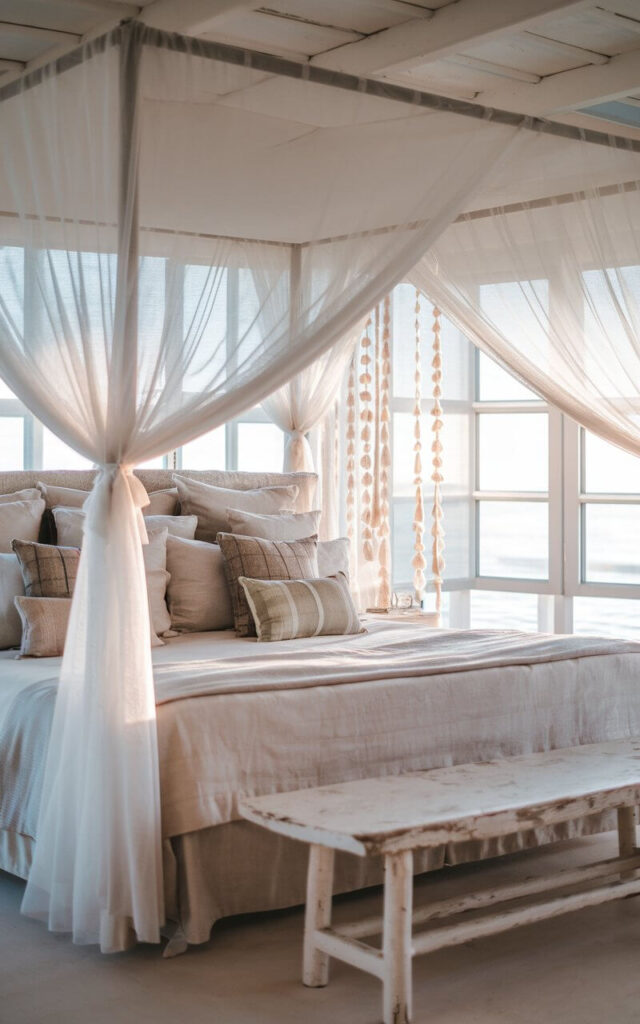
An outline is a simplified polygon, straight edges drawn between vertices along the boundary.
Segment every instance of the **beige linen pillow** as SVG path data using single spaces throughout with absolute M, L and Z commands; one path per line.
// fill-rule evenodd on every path
M 294 540 L 303 539 L 317 534 L 321 514 L 320 510 L 303 513 L 297 513 L 286 511 L 274 514 L 261 514 L 242 511 L 234 508 L 228 508 L 226 512 L 228 523 L 232 533 L 247 536 L 253 536 L 271 540 Z
M 0 504 L 5 504 L 9 502 L 32 500 L 37 500 L 41 498 L 40 491 L 36 488 L 27 488 L 12 493 L 4 494 L 0 494 Z
M 277 641 L 325 635 L 348 635 L 367 632 L 362 626 L 352 600 L 347 579 L 343 573 L 325 578 L 302 580 L 261 580 L 239 577 L 238 582 L 244 592 L 256 625 L 258 641 Z
M 55 521 L 58 544 L 81 547 L 83 540 L 83 527 L 85 512 L 80 508 L 68 508 L 60 506 L 53 509 L 52 513 Z M 170 534 L 190 538 L 194 537 L 197 525 L 197 516 L 154 515 L 145 517 L 145 523 L 148 531 L 166 528 Z
M 42 496 L 46 503 L 47 508 L 54 508 L 60 506 L 68 508 L 82 508 L 91 491 L 81 489 L 49 484 L 38 482 L 37 486 L 38 490 L 36 497 Z M 178 492 L 176 488 L 170 488 L 147 493 L 151 503 L 142 509 L 144 515 L 174 515 L 177 509 Z
M 0 504 L 0 552 L 7 553 L 12 552 L 12 540 L 17 539 L 37 542 L 42 518 L 45 508 L 45 502 L 41 499 L 33 499 Z
M 175 475 L 174 479 L 177 484 L 182 514 L 195 514 L 198 518 L 198 526 L 196 530 L 196 539 L 215 543 L 218 532 L 226 532 L 228 528 L 226 509 L 230 508 L 257 513 L 274 513 L 293 507 L 298 491 L 297 486 L 274 486 L 242 491 L 234 491 Z
M 0 649 L 19 647 L 21 642 L 22 628 L 20 616 L 14 602 L 14 598 L 18 596 L 24 596 L 24 584 L 18 557 L 13 553 L 2 553 L 0 557 Z
M 219 533 L 218 539 L 225 561 L 225 572 L 231 596 L 236 631 L 239 636 L 256 636 L 255 627 L 244 591 L 237 582 L 240 576 L 256 579 L 273 579 L 271 580 L 314 578 L 318 577 L 317 552 L 317 537 L 311 537 L 295 541 L 271 541 L 260 538 L 224 533 Z
M 158 515 L 175 516 L 177 511 L 178 501 L 178 493 L 177 488 L 163 489 L 147 493 L 150 500 L 150 504 L 142 509 L 144 517 Z
M 332 576 L 342 572 L 349 580 L 349 565 L 350 545 L 349 538 L 344 537 L 327 541 L 319 542 L 317 552 L 319 573 L 319 577 Z
M 167 602 L 169 610 L 171 629 L 180 632 L 194 632 L 229 629 L 233 628 L 234 620 L 230 594 L 225 575 L 223 555 L 218 545 L 196 540 L 189 540 L 168 536 L 167 541 L 167 568 L 170 577 L 167 588 Z
M 22 623 L 22 640 L 18 657 L 55 657 L 63 654 L 71 604 L 69 598 L 52 598 L 17 596 L 14 601 Z
M 49 545 L 19 540 L 13 540 L 13 549 L 19 561 L 24 583 L 26 597 L 71 598 L 74 589 L 77 575 L 80 553 L 78 548 Z

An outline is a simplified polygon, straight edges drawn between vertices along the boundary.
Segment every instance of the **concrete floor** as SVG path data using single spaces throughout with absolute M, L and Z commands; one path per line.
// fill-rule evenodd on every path
M 5 1024 L 226 1024 L 374 1024 L 380 1020 L 380 985 L 375 979 L 334 961 L 330 984 L 326 989 L 307 990 L 298 981 L 303 913 L 299 909 L 224 921 L 214 928 L 210 942 L 174 960 L 163 960 L 157 947 L 141 947 L 122 955 L 103 957 L 94 948 L 78 947 L 18 914 L 23 884 L 0 871 L 0 1023 Z M 640 1022 L 640 899 L 632 899 L 594 908 L 414 960 L 414 1019 L 417 1024 L 635 1024 Z M 616 845 L 609 835 L 465 868 L 456 868 L 416 882 L 416 903 L 535 872 L 553 871 L 568 864 L 613 855 Z M 337 900 L 336 921 L 378 911 L 380 893 L 374 890 Z

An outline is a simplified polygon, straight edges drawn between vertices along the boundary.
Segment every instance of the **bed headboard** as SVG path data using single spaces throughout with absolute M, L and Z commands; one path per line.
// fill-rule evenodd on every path
M 242 490 L 260 487 L 296 483 L 301 490 L 296 504 L 299 511 L 308 511 L 313 508 L 317 479 L 316 473 L 276 473 L 210 470 L 179 470 L 181 475 L 219 486 Z M 35 487 L 38 481 L 54 485 L 90 490 L 96 470 L 59 470 L 51 471 L 25 470 L 0 472 L 0 494 L 7 494 L 24 488 Z M 148 491 L 173 487 L 173 469 L 153 469 L 143 469 L 134 471 Z

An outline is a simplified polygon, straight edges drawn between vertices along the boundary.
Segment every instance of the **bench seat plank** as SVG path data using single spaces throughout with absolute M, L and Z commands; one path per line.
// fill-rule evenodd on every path
M 357 781 L 243 800 L 239 810 L 242 816 L 268 829 L 293 838 L 365 856 L 392 853 L 471 839 L 485 839 L 582 817 L 615 807 L 630 807 L 640 803 L 640 739 L 588 745 L 485 762 Z

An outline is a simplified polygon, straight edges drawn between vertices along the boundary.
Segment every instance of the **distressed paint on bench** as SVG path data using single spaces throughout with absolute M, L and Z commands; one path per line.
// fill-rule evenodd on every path
M 271 830 L 296 839 L 366 856 L 390 853 L 473 839 L 481 840 L 579 818 L 612 808 L 632 807 L 640 803 L 640 739 L 602 743 L 492 761 L 358 781 L 244 800 L 239 812 L 248 819 Z

